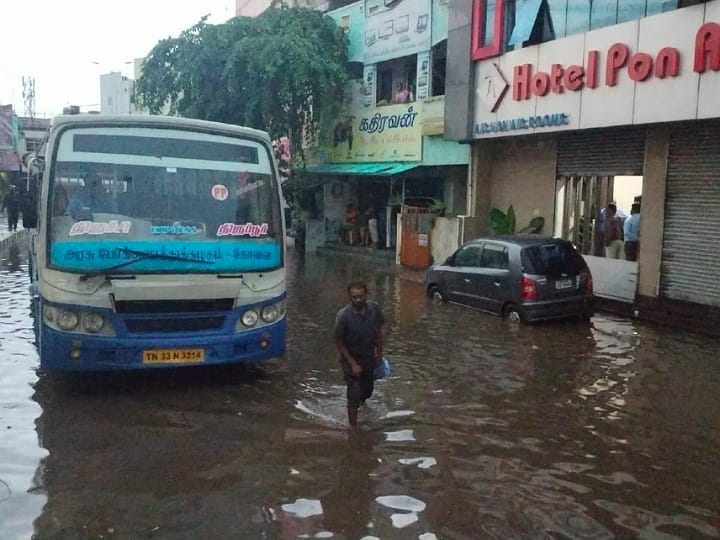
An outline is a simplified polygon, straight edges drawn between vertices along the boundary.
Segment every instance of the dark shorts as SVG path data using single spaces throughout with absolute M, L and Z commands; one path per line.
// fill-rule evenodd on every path
M 639 248 L 639 241 L 626 241 L 624 245 L 625 255 L 625 259 L 628 261 L 637 261 L 638 252 Z
M 349 374 L 345 373 L 345 378 L 347 389 L 347 401 L 349 407 L 359 407 L 363 402 L 371 397 L 374 389 L 374 384 L 373 369 L 364 369 L 362 375 L 356 378 Z

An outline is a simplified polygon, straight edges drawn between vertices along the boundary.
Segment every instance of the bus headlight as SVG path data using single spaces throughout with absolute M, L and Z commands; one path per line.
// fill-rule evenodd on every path
M 49 306 L 45 305 L 47 306 L 43 306 L 43 316 L 46 322 L 52 322 L 54 321 L 55 313 L 53 309 Z
M 92 312 L 84 315 L 83 320 L 83 327 L 87 332 L 92 333 L 97 333 L 101 331 L 104 325 L 104 320 L 102 316 L 97 313 Z
M 263 308 L 261 316 L 263 321 L 266 323 L 271 323 L 275 321 L 278 317 L 278 309 L 274 305 L 270 305 Z
M 79 320 L 78 316 L 75 312 L 69 311 L 61 311 L 57 318 L 57 324 L 59 328 L 65 331 L 69 331 L 74 330 L 78 326 Z
M 247 327 L 252 327 L 256 325 L 258 321 L 258 313 L 254 310 L 249 310 L 243 314 L 241 320 L 243 324 Z

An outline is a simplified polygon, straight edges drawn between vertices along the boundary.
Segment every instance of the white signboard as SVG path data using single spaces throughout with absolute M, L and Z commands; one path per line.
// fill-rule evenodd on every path
M 474 103 L 474 138 L 489 138 L 547 132 L 720 117 L 720 0 L 657 15 L 521 49 L 475 63 L 476 89 Z
M 431 0 L 366 0 L 365 6 L 364 47 L 364 64 L 371 64 L 420 52 L 431 49 Z

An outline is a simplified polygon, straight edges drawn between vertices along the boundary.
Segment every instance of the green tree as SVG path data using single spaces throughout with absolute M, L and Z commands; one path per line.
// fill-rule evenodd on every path
M 209 25 L 204 17 L 197 24 L 181 33 L 179 37 L 162 40 L 152 50 L 146 59 L 142 75 L 137 82 L 137 101 L 155 114 L 168 107 L 171 114 L 243 125 L 267 131 L 272 138 L 288 136 L 296 157 L 303 165 L 305 160 L 302 150 L 303 137 L 315 137 L 320 117 L 335 117 L 343 100 L 349 74 L 347 68 L 347 41 L 343 30 L 330 18 L 315 10 L 304 8 L 273 7 L 256 18 L 235 18 L 223 24 Z

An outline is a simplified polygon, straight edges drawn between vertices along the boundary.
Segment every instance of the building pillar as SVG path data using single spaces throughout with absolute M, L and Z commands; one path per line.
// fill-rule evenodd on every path
M 640 231 L 639 235 L 640 243 L 638 262 L 638 295 L 648 297 L 657 297 L 659 293 L 661 271 L 667 172 L 670 133 L 668 128 L 662 127 L 653 127 L 648 129 L 646 144 L 642 194 Z
M 470 217 L 477 218 L 479 234 L 490 234 L 490 213 L 492 206 L 492 164 L 493 154 L 492 149 L 493 141 L 477 141 L 471 145 L 471 161 L 468 173 L 468 186 L 467 193 L 468 207 L 467 212 Z

